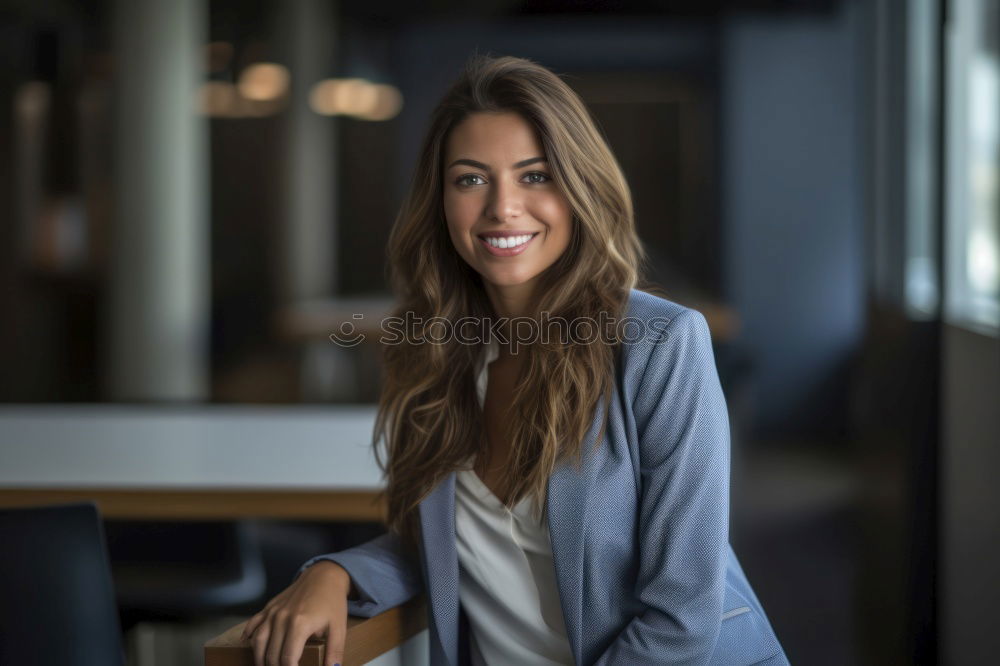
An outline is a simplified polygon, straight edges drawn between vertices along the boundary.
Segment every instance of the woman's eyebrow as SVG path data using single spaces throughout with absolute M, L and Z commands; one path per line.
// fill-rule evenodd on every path
M 467 165 L 487 171 L 491 171 L 490 167 L 480 162 L 470 159 L 462 158 L 457 160 L 456 160 L 448 166 L 449 169 L 457 165 Z M 542 157 L 535 157 L 520 161 L 511 166 L 512 168 L 517 169 L 539 162 L 547 162 L 546 158 Z

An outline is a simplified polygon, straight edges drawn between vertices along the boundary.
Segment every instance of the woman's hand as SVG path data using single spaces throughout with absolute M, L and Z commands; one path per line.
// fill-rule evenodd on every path
M 306 569 L 291 585 L 268 602 L 264 608 L 246 623 L 242 637 L 252 643 L 255 666 L 297 666 L 309 637 L 326 638 L 325 666 L 339 665 L 343 660 L 347 615 L 347 598 L 351 590 L 351 582 L 347 571 L 334 562 L 320 561 Z

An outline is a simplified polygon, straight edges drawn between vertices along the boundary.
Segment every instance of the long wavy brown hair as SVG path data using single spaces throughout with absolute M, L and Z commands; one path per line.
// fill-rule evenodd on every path
M 444 152 L 449 133 L 471 114 L 481 112 L 517 112 L 536 130 L 556 184 L 571 203 L 572 229 L 568 250 L 540 276 L 534 311 L 570 321 L 583 316 L 598 322 L 601 311 L 619 321 L 624 315 L 631 288 L 636 288 L 649 259 L 635 231 L 630 190 L 616 160 L 582 100 L 558 75 L 529 59 L 474 54 L 433 112 L 410 185 L 392 229 L 387 248 L 387 276 L 397 301 L 392 316 L 426 324 L 410 326 L 407 338 L 382 346 L 383 379 L 373 439 L 377 460 L 386 477 L 385 496 L 389 525 L 411 549 L 417 547 L 417 505 L 443 478 L 486 450 L 485 426 L 475 391 L 475 365 L 482 348 L 430 330 L 428 322 L 482 321 L 496 317 L 480 276 L 461 258 L 450 239 L 442 206 Z M 517 353 L 528 353 L 509 408 L 511 445 L 507 505 L 512 507 L 531 494 L 536 515 L 541 515 L 548 479 L 556 463 L 569 458 L 580 464 L 584 439 L 603 395 L 606 406 L 613 392 L 618 344 L 617 330 L 601 344 L 571 344 L 562 337 L 523 346 Z M 605 409 L 600 432 L 603 436 L 607 413 Z

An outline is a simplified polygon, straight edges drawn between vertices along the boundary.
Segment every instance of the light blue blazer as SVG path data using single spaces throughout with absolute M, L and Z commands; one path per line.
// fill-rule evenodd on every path
M 607 427 L 600 446 L 593 449 L 605 403 L 602 399 L 584 443 L 586 453 L 579 473 L 568 461 L 556 467 L 549 479 L 546 509 L 555 571 L 569 644 L 576 664 L 708 664 L 722 666 L 789 664 L 782 648 L 728 541 L 730 431 L 725 399 L 719 382 L 708 326 L 700 312 L 634 289 L 629 297 L 628 316 L 638 319 L 645 331 L 623 345 Z M 468 622 L 459 600 L 459 570 L 455 531 L 455 473 L 450 474 L 419 505 L 421 540 L 418 563 L 404 556 L 398 538 L 390 533 L 343 552 L 319 555 L 305 563 L 298 573 L 319 560 L 334 560 L 349 572 L 360 597 L 348 603 L 349 614 L 370 617 L 402 603 L 421 592 L 427 592 L 431 665 L 456 665 L 468 662 Z

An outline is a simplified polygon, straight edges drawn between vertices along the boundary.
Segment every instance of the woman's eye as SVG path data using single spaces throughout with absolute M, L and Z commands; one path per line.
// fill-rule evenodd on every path
M 547 174 L 540 172 L 532 172 L 528 174 L 527 173 L 526 177 L 530 178 L 534 176 L 539 176 L 544 180 L 540 180 L 530 181 L 536 184 L 547 182 L 551 179 Z
M 471 185 L 468 181 L 467 183 L 468 179 L 481 179 L 481 177 L 477 175 L 473 174 L 464 175 L 457 179 L 456 184 L 463 186 Z

